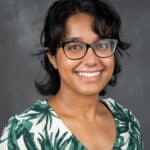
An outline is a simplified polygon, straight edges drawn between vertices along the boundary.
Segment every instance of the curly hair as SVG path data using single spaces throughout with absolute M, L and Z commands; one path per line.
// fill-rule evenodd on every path
M 47 52 L 51 52 L 51 55 L 55 56 L 57 51 L 56 51 L 58 43 L 63 40 L 63 38 L 65 30 L 64 30 L 67 19 L 71 16 L 81 12 L 84 13 L 91 15 L 94 19 L 93 24 L 93 31 L 101 38 L 110 38 L 117 39 L 118 41 L 116 51 L 114 55 L 115 61 L 115 66 L 113 74 L 111 79 L 108 84 L 108 85 L 113 86 L 115 86 L 117 82 L 118 76 L 121 71 L 121 66 L 119 62 L 119 56 L 122 56 L 125 51 L 129 48 L 130 44 L 126 42 L 124 42 L 120 39 L 120 35 L 121 21 L 120 17 L 114 8 L 109 4 L 101 0 L 58 0 L 49 8 L 46 16 L 44 26 L 41 35 L 41 39 L 40 39 L 43 50 L 37 54 L 41 56 L 41 63 L 43 67 L 47 73 L 47 80 L 43 81 L 35 81 L 35 85 L 40 94 L 45 95 L 43 96 L 51 95 L 55 95 L 58 91 L 60 87 L 60 77 L 58 72 L 52 65 L 49 61 L 47 56 Z M 106 91 L 106 88 L 99 93 L 99 95 L 105 95 Z

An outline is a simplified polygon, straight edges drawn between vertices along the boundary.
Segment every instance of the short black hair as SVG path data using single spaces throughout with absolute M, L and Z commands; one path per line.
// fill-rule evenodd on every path
M 48 10 L 45 20 L 43 29 L 41 35 L 41 45 L 43 49 L 38 55 L 42 56 L 41 58 L 41 62 L 43 67 L 47 73 L 47 80 L 43 81 L 35 81 L 35 85 L 38 90 L 42 95 L 46 96 L 51 95 L 55 95 L 58 91 L 60 87 L 60 77 L 58 72 L 52 65 L 49 61 L 47 56 L 47 52 L 51 52 L 51 55 L 55 56 L 57 51 L 57 46 L 63 39 L 64 34 L 65 30 L 64 30 L 67 19 L 71 16 L 81 12 L 81 13 L 85 13 L 90 15 L 94 17 L 93 26 L 93 31 L 101 38 L 110 38 L 117 39 L 118 43 L 115 54 L 114 53 L 115 62 L 115 66 L 112 78 L 111 79 L 108 84 L 108 85 L 112 86 L 116 86 L 118 76 L 121 71 L 121 66 L 119 62 L 119 56 L 122 56 L 125 51 L 129 48 L 130 44 L 121 40 L 120 37 L 121 20 L 119 15 L 118 14 L 114 9 L 110 3 L 107 3 L 101 0 L 59 0 L 53 3 L 53 4 Z M 100 95 L 104 96 L 106 91 L 106 87 L 105 89 L 99 93 Z

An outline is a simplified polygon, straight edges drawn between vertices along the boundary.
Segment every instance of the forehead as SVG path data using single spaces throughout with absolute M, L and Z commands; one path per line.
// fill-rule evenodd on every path
M 67 20 L 65 26 L 65 38 L 67 38 L 67 39 L 72 37 L 84 39 L 91 41 L 89 40 L 94 40 L 99 38 L 99 36 L 94 32 L 93 27 L 94 17 L 88 14 L 84 13 L 77 13 L 77 14 L 70 16 Z

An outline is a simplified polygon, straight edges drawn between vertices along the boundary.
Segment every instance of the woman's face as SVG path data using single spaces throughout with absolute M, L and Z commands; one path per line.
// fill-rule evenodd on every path
M 72 60 L 67 58 L 64 53 L 62 48 L 59 48 L 55 57 L 48 54 L 49 59 L 55 68 L 57 68 L 60 76 L 60 90 L 64 92 L 68 91 L 69 92 L 73 92 L 74 94 L 83 95 L 98 95 L 100 91 L 104 90 L 103 89 L 107 84 L 111 78 L 113 73 L 114 67 L 114 56 L 113 56 L 106 58 L 98 58 L 95 54 L 92 48 L 89 48 L 87 53 L 82 59 L 76 60 Z M 99 40 L 100 40 L 100 38 L 92 29 L 93 17 L 87 14 L 83 13 L 79 13 L 70 17 L 67 21 L 65 25 L 65 41 L 68 40 L 76 39 L 76 40 L 91 44 Z

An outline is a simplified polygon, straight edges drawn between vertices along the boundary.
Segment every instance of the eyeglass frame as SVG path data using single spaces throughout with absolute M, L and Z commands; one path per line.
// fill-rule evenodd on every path
M 104 40 L 111 40 L 115 42 L 115 46 L 112 51 L 112 54 L 108 56 L 104 57 L 105 56 L 98 56 L 96 53 L 96 51 L 94 47 L 92 46 L 96 43 L 98 43 L 96 42 L 89 44 L 85 42 L 73 40 L 69 41 L 65 41 L 61 43 L 60 42 L 57 46 L 57 48 L 62 48 L 65 55 L 68 59 L 73 60 L 77 60 L 81 59 L 85 57 L 89 49 L 89 48 L 93 48 L 92 49 L 95 55 L 99 58 L 106 58 L 110 57 L 115 53 L 118 42 L 118 40 L 116 39 L 101 39 Z M 86 49 L 83 56 L 78 58 L 72 58 L 68 57 L 64 48 L 67 43 L 71 43 L 72 42 L 77 42 L 81 43 L 85 45 Z M 99 42 L 100 41 L 102 40 L 97 41 Z

